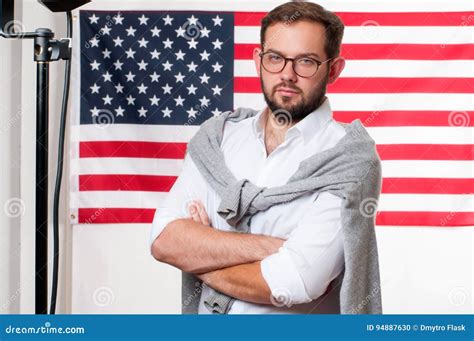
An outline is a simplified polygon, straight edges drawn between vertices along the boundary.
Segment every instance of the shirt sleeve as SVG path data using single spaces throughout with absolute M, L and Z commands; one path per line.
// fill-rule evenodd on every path
M 182 170 L 162 204 L 157 207 L 152 224 L 149 241 L 149 249 L 151 254 L 151 247 L 154 241 L 161 233 L 168 223 L 177 219 L 190 217 L 187 210 L 188 204 L 193 200 L 199 199 L 206 207 L 207 197 L 207 188 L 205 180 L 200 173 L 188 152 L 184 159 Z
M 261 261 L 261 268 L 262 274 L 273 295 L 278 301 L 282 300 L 287 304 L 299 304 L 309 302 L 324 294 L 330 282 L 340 274 L 344 267 L 344 258 L 342 238 L 341 207 L 342 199 L 328 192 L 321 192 L 311 205 L 313 205 L 302 218 L 277 253 L 271 255 Z

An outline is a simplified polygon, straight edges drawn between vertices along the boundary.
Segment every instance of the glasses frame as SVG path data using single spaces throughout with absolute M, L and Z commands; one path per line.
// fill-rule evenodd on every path
M 268 72 L 270 73 L 274 73 L 274 74 L 282 72 L 285 68 L 288 62 L 288 61 L 292 61 L 292 68 L 295 73 L 300 77 L 305 78 L 309 78 L 314 76 L 317 72 L 322 64 L 326 63 L 336 58 L 337 57 L 333 57 L 328 59 L 324 61 L 320 61 L 314 58 L 310 57 L 304 56 L 293 58 L 285 57 L 278 53 L 273 51 L 269 51 L 263 52 L 263 51 L 259 53 L 259 55 L 262 67 Z M 307 58 L 312 60 L 316 62 L 317 67 L 315 71 L 312 75 L 308 76 L 303 76 L 298 73 L 295 68 L 295 60 L 301 59 L 302 58 Z M 263 57 L 268 54 L 271 54 L 275 54 L 279 56 L 284 59 L 284 63 L 282 68 L 278 71 L 271 71 L 266 68 L 263 62 Z

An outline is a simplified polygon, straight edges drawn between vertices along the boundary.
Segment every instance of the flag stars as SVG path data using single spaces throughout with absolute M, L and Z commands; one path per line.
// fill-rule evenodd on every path
M 193 15 L 189 18 L 187 18 L 188 21 L 190 25 L 197 25 L 198 23 L 198 18 L 194 17 L 194 15 Z
M 101 110 L 99 109 L 95 106 L 93 107 L 95 108 L 90 109 L 91 114 L 92 112 L 92 117 L 97 116 L 98 116 Z
M 130 71 L 129 72 L 129 73 L 124 76 L 127 78 L 127 82 L 133 82 L 136 75 L 134 74 Z
M 191 107 L 190 109 L 186 111 L 188 114 L 188 118 L 192 118 L 190 117 L 194 118 L 196 117 L 196 113 L 199 112 Z
M 146 72 L 146 68 L 148 64 L 149 63 L 147 63 L 142 59 L 140 63 L 137 63 L 138 67 L 139 65 L 139 70 L 145 70 Z
M 207 73 L 205 73 L 201 76 L 199 76 L 200 79 L 202 84 L 205 83 L 207 84 L 210 77 L 205 74 Z
M 146 94 L 146 91 L 148 87 L 146 86 L 142 83 L 141 85 L 136 88 L 139 90 L 139 94 L 141 93 Z
M 137 19 L 140 21 L 140 25 L 147 25 L 147 21 L 149 20 L 148 16 L 147 18 L 143 13 L 142 16 Z
M 154 74 L 148 75 L 151 77 L 151 81 L 152 83 L 154 82 L 158 82 L 159 80 L 160 75 L 159 75 L 155 72 L 152 73 Z
M 98 94 L 100 89 L 100 85 L 99 87 L 95 82 L 94 85 L 90 87 L 91 91 L 92 94 L 96 93 Z
M 101 76 L 104 78 L 104 82 L 111 81 L 112 75 L 113 74 L 111 74 L 107 71 L 106 73 Z
M 197 68 L 198 65 L 193 62 L 189 63 L 191 64 L 187 64 L 188 70 L 190 72 L 195 72 Z
M 91 46 L 92 47 L 98 47 L 99 41 L 96 37 L 94 37 L 89 41 Z
M 154 96 L 148 99 L 151 101 L 151 105 L 153 106 L 154 105 L 158 106 L 158 101 L 159 103 L 160 98 L 157 98 L 156 95 L 152 95 Z
M 139 117 L 146 117 L 146 114 L 148 110 L 144 109 L 143 105 L 138 111 L 139 115 Z
M 136 97 L 135 99 L 132 95 L 128 95 L 130 96 L 126 97 L 126 99 L 128 103 L 128 105 L 134 105 L 135 103 Z
M 164 42 L 163 40 L 164 48 L 167 48 L 172 49 L 172 47 L 173 41 L 171 41 L 168 37 Z
M 163 118 L 168 117 L 170 118 L 171 116 L 172 110 L 170 110 L 167 106 L 163 111 L 162 109 L 163 115 L 164 113 Z
M 123 93 L 123 90 L 124 88 L 119 82 L 116 86 L 115 84 L 116 93 Z
M 174 98 L 175 102 L 176 102 L 176 106 L 183 106 L 183 104 L 185 100 L 186 99 L 182 98 L 180 95 L 176 98 Z
M 152 36 L 153 37 L 159 37 L 159 35 L 161 31 L 162 30 L 158 29 L 156 26 L 151 30 Z
M 177 38 L 178 37 L 183 37 L 183 38 L 185 37 L 184 33 L 185 35 L 186 31 L 181 25 L 179 28 L 175 30 Z
M 218 116 L 223 112 L 219 110 L 218 110 L 216 106 L 215 110 L 211 111 L 211 113 L 212 113 L 214 117 Z
M 185 76 L 181 74 L 181 72 L 178 73 L 178 74 L 174 76 L 176 78 L 176 82 L 179 83 L 183 83 Z
M 146 40 L 144 39 L 146 38 L 141 37 L 143 38 L 138 41 L 139 45 L 139 47 L 146 48 L 147 48 L 148 41 Z
M 103 57 L 105 59 L 111 58 L 110 57 L 111 53 L 112 52 L 107 49 L 106 49 L 102 51 Z
M 174 18 L 170 17 L 168 13 L 166 17 L 162 18 L 164 21 L 164 25 L 169 25 L 171 26 L 172 24 L 172 20 L 173 22 Z
M 201 60 L 202 61 L 207 60 L 208 62 L 210 54 L 205 50 L 201 53 L 200 52 Z
M 214 26 L 223 26 L 221 25 L 223 20 L 223 19 L 218 16 L 220 15 L 216 15 L 216 16 L 217 17 L 213 18 L 212 19 L 214 23 Z
M 99 70 L 100 63 L 99 63 L 95 60 L 94 59 L 93 63 L 90 63 L 91 66 L 91 70 Z
M 159 57 L 161 53 L 159 52 L 155 49 L 154 50 L 150 52 L 152 60 L 153 59 L 159 59 Z
M 187 86 L 188 94 L 188 95 L 193 94 L 195 95 L 196 94 L 196 90 L 199 88 L 195 87 L 192 83 L 188 88 Z
M 188 45 L 189 45 L 189 49 L 196 49 L 197 47 L 198 41 L 193 38 L 189 41 L 187 41 Z
M 206 28 L 208 27 L 204 27 L 202 30 L 201 28 L 200 35 L 201 33 L 200 37 L 205 37 L 209 38 L 209 33 L 212 32 L 208 29 Z
M 117 15 L 113 17 L 114 20 L 116 25 L 122 25 L 123 23 L 124 18 L 119 12 Z
M 166 61 L 166 62 L 162 64 L 162 65 L 164 69 L 164 71 L 171 71 L 171 69 L 173 65 L 174 64 L 172 64 L 168 61 Z
M 218 39 L 217 39 L 211 43 L 214 45 L 214 49 L 218 49 L 220 50 L 223 43 L 224 42 L 222 42 Z
M 108 26 L 106 25 L 102 28 L 101 28 L 100 32 L 104 35 L 110 35 L 111 28 Z
M 120 106 L 118 108 L 114 110 L 116 113 L 116 115 L 117 117 L 122 116 L 123 118 L 125 110 Z
M 107 94 L 106 96 L 101 99 L 104 101 L 104 105 L 109 104 L 107 105 L 111 105 L 111 102 L 113 98 L 111 97 Z
M 164 95 L 165 94 L 171 94 L 172 87 L 167 83 L 166 85 L 162 87 Z
M 175 53 L 177 60 L 183 60 L 184 62 L 184 55 L 185 57 L 186 53 L 182 52 L 181 48 L 177 53 Z
M 125 63 L 123 63 L 118 60 L 112 65 L 114 65 L 116 70 L 122 70 L 122 65 Z
M 127 59 L 131 58 L 134 59 L 134 54 L 135 56 L 136 51 L 135 51 L 130 48 L 126 51 L 125 52 L 127 56 Z
M 114 44 L 115 47 L 119 46 L 122 47 L 122 44 L 124 40 L 119 37 L 121 36 L 118 36 L 113 40 Z
M 91 24 L 97 24 L 99 19 L 100 18 L 96 16 L 94 12 L 94 14 L 87 19 L 89 19 Z
M 130 26 L 127 30 L 126 28 L 127 36 L 135 36 L 136 29 L 133 28 L 133 26 Z
M 222 88 L 221 88 L 217 85 L 213 88 L 211 88 L 213 92 L 213 95 L 221 95 Z
M 212 65 L 213 71 L 214 72 L 219 72 L 219 73 L 221 72 L 221 68 L 224 66 L 222 65 L 217 62 L 216 63 Z
M 200 99 L 199 100 L 200 102 L 202 107 L 207 107 L 209 104 L 210 100 L 204 96 Z

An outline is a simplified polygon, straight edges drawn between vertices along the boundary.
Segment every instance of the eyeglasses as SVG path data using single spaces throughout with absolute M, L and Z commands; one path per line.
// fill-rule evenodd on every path
M 269 51 L 265 52 L 260 52 L 261 64 L 265 70 L 271 73 L 279 73 L 285 68 L 288 61 L 292 61 L 292 67 L 295 73 L 299 76 L 304 78 L 308 78 L 313 76 L 318 70 L 321 64 L 328 62 L 334 59 L 334 57 L 328 59 L 324 61 L 319 61 L 310 57 L 304 56 L 296 58 L 287 58 L 275 52 Z

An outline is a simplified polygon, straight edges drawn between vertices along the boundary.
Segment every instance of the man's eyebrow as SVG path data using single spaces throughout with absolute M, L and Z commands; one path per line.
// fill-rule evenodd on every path
M 312 56 L 316 57 L 317 60 L 321 59 L 321 55 L 320 57 L 317 53 L 311 52 L 307 53 L 304 53 L 296 55 L 294 58 L 303 57 L 308 57 Z M 279 51 L 272 49 L 268 49 L 267 52 L 273 52 L 279 54 L 283 56 L 284 54 L 280 51 Z

